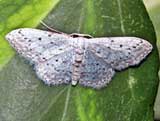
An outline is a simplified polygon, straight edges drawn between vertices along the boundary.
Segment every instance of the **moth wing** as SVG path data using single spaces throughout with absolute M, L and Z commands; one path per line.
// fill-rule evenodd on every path
M 102 59 L 95 55 L 95 53 L 88 49 L 85 52 L 84 58 L 82 63 L 81 72 L 81 76 L 79 82 L 79 84 L 85 86 L 94 88 L 99 89 L 106 86 L 111 80 L 114 75 L 115 72 L 112 67 L 108 64 Z
M 146 57 L 152 50 L 152 46 L 150 43 L 143 39 L 135 37 L 111 37 L 107 38 L 97 38 L 89 39 L 88 42 L 88 48 L 97 56 L 102 59 L 112 67 L 113 69 L 117 70 L 121 70 L 126 68 L 130 66 L 138 65 L 142 60 L 146 58 Z
M 36 73 L 38 77 L 42 80 L 48 85 L 54 85 L 65 84 L 69 84 L 71 82 L 72 76 L 72 67 L 73 63 L 72 65 L 74 51 L 70 50 L 71 51 L 67 51 L 63 53 L 56 55 L 50 59 L 46 61 L 41 63 L 37 63 L 35 66 Z
M 29 60 L 35 63 L 35 62 L 44 61 L 51 57 L 52 56 L 66 51 L 70 49 L 71 49 L 70 44 L 69 45 L 70 41 L 69 40 L 73 38 L 63 34 L 59 34 L 47 31 L 40 30 L 36 29 L 27 28 L 23 28 L 21 29 L 14 30 L 7 34 L 6 37 L 6 38 L 13 47 L 14 49 L 15 47 L 16 51 Z M 50 53 L 46 50 L 50 50 L 48 49 L 53 50 L 52 53 Z M 44 55 L 48 56 L 45 59 Z

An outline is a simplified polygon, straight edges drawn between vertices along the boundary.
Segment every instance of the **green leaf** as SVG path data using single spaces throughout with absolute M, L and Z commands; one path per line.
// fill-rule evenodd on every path
M 151 18 L 151 19 L 153 22 L 154 27 L 155 27 L 157 38 L 157 44 L 159 52 L 159 56 L 160 54 L 160 20 L 159 22 L 160 18 L 160 13 L 159 15 L 160 11 L 160 8 L 159 10 L 160 5 L 160 1 L 159 0 L 155 0 L 153 3 L 153 1 L 149 1 L 145 0 L 145 2 L 147 6 L 148 12 L 149 10 L 149 14 Z M 159 88 L 157 93 L 156 100 L 154 105 L 155 115 L 155 119 L 160 120 L 160 86 L 159 84 Z M 160 74 L 159 72 L 159 76 L 160 78 Z
M 158 68 L 159 64 L 158 53 L 157 53 L 155 33 L 151 22 L 141 0 L 133 0 L 135 1 L 126 0 L 59 0 L 52 10 L 44 20 L 49 26 L 67 33 L 77 32 L 90 34 L 95 37 L 104 36 L 137 36 L 145 39 L 151 42 L 154 47 L 153 51 L 145 61 L 138 66 L 127 69 L 121 72 L 117 72 L 111 83 L 106 88 L 99 90 L 95 90 L 78 86 L 74 87 L 68 85 L 48 87 L 41 81 L 37 78 L 33 69 L 26 60 L 17 55 L 12 58 L 8 64 L 6 64 L 0 74 L 0 93 L 1 97 L 0 102 L 0 119 L 7 121 L 118 121 L 149 121 L 153 120 L 153 106 L 158 84 Z M 36 24 L 32 24 L 32 17 L 22 22 L 24 24 L 18 24 L 18 19 L 15 17 L 12 22 L 12 26 L 7 30 L 22 27 L 30 19 L 30 24 L 24 27 L 29 27 L 37 25 L 38 21 L 44 17 L 36 17 Z M 44 4 L 39 1 L 37 4 L 43 8 Z M 6 44 L 2 47 L 7 48 L 10 46 Z M 34 7 L 36 4 L 31 4 L 32 0 L 29 4 Z M 24 13 L 27 17 L 28 12 Z M 29 11 L 30 14 L 35 11 Z M 14 13 L 12 9 L 10 13 Z M 6 29 L 3 33 L 7 33 Z M 14 23 L 15 20 L 17 24 Z M 40 26 L 39 28 L 44 28 Z M 17 5 L 15 5 L 18 9 Z

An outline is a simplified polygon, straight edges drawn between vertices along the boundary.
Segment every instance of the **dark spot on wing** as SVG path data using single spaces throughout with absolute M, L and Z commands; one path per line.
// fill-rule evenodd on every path
M 123 47 L 122 43 L 120 46 L 121 47 Z
M 95 80 L 95 77 L 91 78 L 94 80 Z
M 101 68 L 104 70 L 105 70 L 105 68 Z
M 21 30 L 19 30 L 18 33 L 21 34 Z
M 66 79 L 66 81 L 69 81 L 69 79 Z
M 54 42 L 50 42 L 50 44 L 54 44 Z
M 114 40 L 111 40 L 111 42 L 114 42 Z
M 40 38 L 39 36 L 38 40 L 42 40 L 41 36 Z
M 22 32 L 21 28 L 18 32 L 21 36 L 25 36 L 22 34 Z
M 58 62 L 58 59 L 54 60 L 57 62 Z
M 111 63 L 112 64 L 114 64 L 113 60 Z
M 51 37 L 53 35 L 49 34 L 48 33 L 48 37 Z
M 31 42 L 31 40 L 28 40 L 28 42 Z
M 76 63 L 81 63 L 83 61 L 81 60 L 75 60 Z
M 136 46 L 132 46 L 132 48 L 136 48 Z
M 97 52 L 99 55 L 101 53 L 99 49 Z
M 140 43 L 143 43 L 142 39 L 141 41 L 140 39 Z

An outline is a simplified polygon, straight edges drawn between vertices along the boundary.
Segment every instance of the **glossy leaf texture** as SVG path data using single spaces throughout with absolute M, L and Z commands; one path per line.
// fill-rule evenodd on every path
M 145 8 L 141 0 L 133 0 L 135 1 L 127 0 L 59 0 L 52 6 L 52 10 L 46 9 L 46 13 L 40 12 L 38 16 L 42 16 L 44 17 L 37 17 L 33 14 L 36 20 L 29 16 L 24 20 L 18 21 L 18 17 L 13 18 L 15 19 L 10 18 L 11 23 L 12 26 L 3 29 L 3 37 L 9 31 L 16 28 L 25 27 L 35 27 L 40 20 L 43 20 L 47 25 L 51 27 L 67 33 L 71 33 L 76 32 L 89 34 L 95 37 L 108 36 L 135 36 L 143 38 L 151 42 L 154 48 L 151 54 L 137 67 L 132 67 L 121 72 L 117 72 L 111 83 L 106 88 L 99 90 L 95 90 L 90 88 L 86 88 L 78 86 L 74 87 L 70 85 L 56 86 L 47 86 L 37 78 L 31 65 L 24 59 L 18 55 L 12 56 L 12 59 L 5 65 L 0 73 L 0 93 L 1 97 L 0 102 L 0 119 L 7 121 L 82 121 L 149 121 L 153 120 L 153 106 L 158 84 L 158 72 L 159 62 L 156 44 L 156 39 L 154 29 L 152 23 L 149 18 Z M 35 0 L 30 0 L 29 5 L 33 7 L 38 4 L 39 8 L 52 5 L 48 3 L 40 3 L 41 0 L 35 4 Z M 31 14 L 35 11 L 22 11 L 24 15 Z M 0 40 L 6 44 L 2 47 L 8 49 L 9 46 L 5 40 Z M 10 9 L 10 15 L 17 13 Z M 39 26 L 38 28 L 44 29 L 44 26 Z M 20 18 L 23 14 L 17 14 Z M 3 55 L 6 60 L 8 56 Z M 49 11 L 50 11 L 48 15 L 45 14 Z M 9 18 L 5 17 L 7 21 Z M 3 25 L 7 24 L 8 23 L 3 23 Z M 55 3 L 55 0 L 51 1 Z M 26 5 L 24 1 L 24 6 Z M 18 2 L 18 0 L 14 0 Z M 18 9 L 17 5 L 15 5 Z

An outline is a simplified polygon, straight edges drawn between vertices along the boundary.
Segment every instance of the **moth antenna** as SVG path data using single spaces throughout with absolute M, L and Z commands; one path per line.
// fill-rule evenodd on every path
M 41 24 L 46 27 L 49 31 L 50 31 L 55 33 L 64 34 L 66 33 L 61 32 L 50 27 L 42 21 L 40 21 Z

